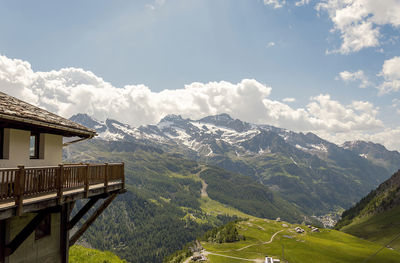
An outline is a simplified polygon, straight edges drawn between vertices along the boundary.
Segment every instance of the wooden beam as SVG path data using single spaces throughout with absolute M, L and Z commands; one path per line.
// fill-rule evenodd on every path
M 16 211 L 16 215 L 18 216 L 22 215 L 23 209 L 23 199 L 24 191 L 25 183 L 24 185 L 25 179 L 25 168 L 22 164 L 22 166 L 18 166 L 20 172 L 16 173 L 15 184 L 15 193 L 16 191 L 15 199 Z
M 61 262 L 64 263 L 68 263 L 69 259 L 69 231 L 67 225 L 69 220 L 70 210 L 70 203 L 66 203 L 61 206 L 60 220 L 60 244 Z
M 89 164 L 86 164 L 85 170 L 85 174 L 84 179 L 85 183 L 84 190 L 85 194 L 85 198 L 88 198 L 89 188 Z
M 97 218 L 108 206 L 117 196 L 119 194 L 113 194 L 107 198 L 90 217 L 74 235 L 70 238 L 69 242 L 69 246 L 72 246 L 81 236 L 88 228 Z
M 58 204 L 61 205 L 62 203 L 63 188 L 64 178 L 64 166 L 61 164 L 59 164 L 59 166 L 57 170 L 58 175 L 56 179 L 57 185 L 57 192 Z
M 5 256 L 9 256 L 13 254 L 24 241 L 29 237 L 42 221 L 50 212 L 49 210 L 44 210 L 39 213 L 21 230 L 10 243 L 6 245 L 5 250 Z
M 95 204 L 100 198 L 101 197 L 96 196 L 92 198 L 91 198 L 78 212 L 68 223 L 68 230 L 71 230 L 79 221 Z

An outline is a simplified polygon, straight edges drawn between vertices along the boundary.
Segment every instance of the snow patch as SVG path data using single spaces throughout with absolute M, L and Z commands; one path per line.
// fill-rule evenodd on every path
M 122 134 L 118 133 L 112 133 L 108 130 L 107 130 L 104 132 L 99 134 L 99 138 L 100 137 L 106 140 L 113 141 L 118 141 L 123 139 L 125 137 Z
M 323 152 L 328 152 L 328 151 L 327 147 L 323 144 L 317 144 L 319 145 L 313 144 L 308 144 L 306 145 L 318 151 Z

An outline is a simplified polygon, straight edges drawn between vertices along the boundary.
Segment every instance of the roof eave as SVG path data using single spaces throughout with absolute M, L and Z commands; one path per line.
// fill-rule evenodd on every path
M 75 128 L 73 128 L 61 125 L 58 125 L 42 121 L 14 116 L 5 114 L 4 113 L 0 113 L 0 118 L 12 121 L 43 127 L 67 132 L 74 136 L 85 138 L 91 138 L 97 135 L 98 134 L 94 131 L 87 131 Z

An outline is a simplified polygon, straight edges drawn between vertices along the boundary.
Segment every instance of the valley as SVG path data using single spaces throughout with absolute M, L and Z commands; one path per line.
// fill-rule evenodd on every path
M 206 117 L 196 122 L 176 116 L 167 116 L 156 126 L 146 126 L 135 128 L 110 120 L 100 123 L 85 115 L 78 115 L 74 120 L 97 129 L 101 138 L 69 146 L 64 152 L 64 158 L 67 162 L 77 160 L 90 163 L 99 160 L 106 162 L 125 162 L 127 193 L 118 198 L 85 234 L 84 240 L 97 249 L 108 250 L 131 262 L 160 262 L 169 255 L 201 236 L 208 230 L 237 219 L 262 220 L 274 224 L 269 220 L 279 217 L 290 224 L 301 223 L 332 227 L 343 209 L 348 208 L 389 176 L 398 161 L 398 153 L 388 151 L 378 145 L 364 144 L 360 142 L 338 146 L 311 134 L 296 133 L 263 124 L 258 126 L 231 119 L 228 115 Z M 318 240 L 325 244 L 333 243 L 335 247 L 350 246 L 349 251 L 343 251 L 346 260 L 350 259 L 357 249 L 363 241 L 340 232 L 323 229 L 324 240 L 311 238 L 308 245 L 292 251 L 294 262 L 302 262 L 298 255 L 304 254 L 303 249 L 315 254 Z M 249 259 L 258 261 L 261 252 L 249 252 L 263 246 L 270 246 L 276 249 L 274 242 L 267 243 L 270 239 L 258 239 L 258 243 L 243 241 L 244 246 L 234 248 L 231 260 Z M 232 262 L 221 259 L 231 253 L 220 253 L 221 249 L 213 249 L 213 244 L 204 244 L 211 262 Z M 290 230 L 260 223 L 259 231 L 276 231 L 276 241 L 286 241 L 281 234 Z M 335 262 L 326 247 L 326 262 Z M 372 251 L 375 246 L 369 245 L 365 253 Z M 339 239 L 349 240 L 344 243 L 335 243 Z

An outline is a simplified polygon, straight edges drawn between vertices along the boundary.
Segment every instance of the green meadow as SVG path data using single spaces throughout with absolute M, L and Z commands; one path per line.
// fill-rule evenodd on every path
M 127 263 L 127 261 L 121 259 L 111 252 L 107 251 L 101 251 L 99 250 L 86 248 L 78 245 L 75 245 L 70 248 L 69 255 L 69 262 L 72 263 Z
M 375 242 L 383 245 L 388 243 L 400 234 L 400 206 L 389 211 L 382 212 L 378 214 L 355 219 L 354 219 L 352 223 L 343 227 L 341 230 L 345 232 L 367 240 Z M 400 238 L 391 243 L 390 247 L 400 250 Z
M 349 262 L 353 263 L 362 262 L 371 255 L 375 253 L 381 246 L 379 244 L 373 243 L 339 231 L 327 229 L 320 229 L 320 232 L 313 232 L 306 226 L 273 221 L 264 219 L 252 219 L 237 223 L 237 227 L 240 234 L 245 236 L 246 240 L 233 243 L 227 243 L 219 244 L 207 242 L 201 242 L 211 263 L 230 262 L 249 262 L 249 259 L 255 262 L 262 262 L 266 254 L 275 258 L 281 259 L 281 262 L 300 263 L 326 263 Z M 385 248 L 368 262 L 400 262 L 400 252 Z M 296 233 L 293 229 L 297 226 L 301 227 L 307 232 L 300 234 Z M 277 233 L 272 241 L 270 237 Z M 288 227 L 283 227 L 284 223 Z

